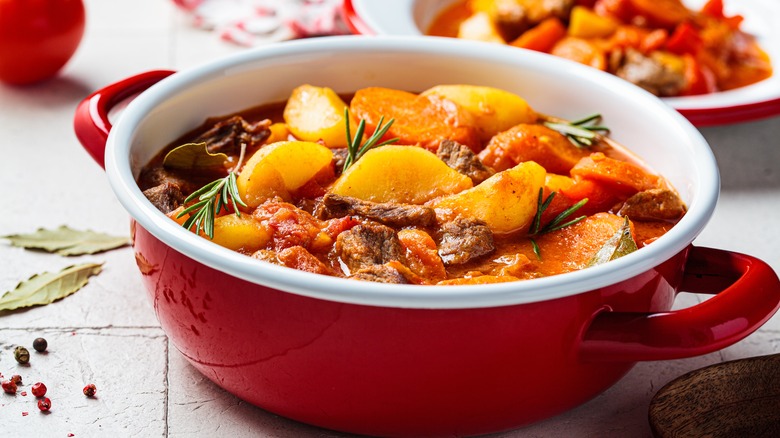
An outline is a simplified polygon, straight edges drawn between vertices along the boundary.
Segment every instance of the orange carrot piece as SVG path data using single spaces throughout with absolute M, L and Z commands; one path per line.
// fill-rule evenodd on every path
M 542 125 L 534 124 L 520 124 L 494 136 L 485 148 L 479 155 L 480 161 L 498 171 L 507 169 L 525 161 L 534 161 L 543 167 L 549 172 L 566 175 L 580 159 L 589 155 L 588 150 L 580 149 L 573 145 L 561 134 Z
M 379 87 L 369 87 L 357 91 L 350 104 L 350 112 L 355 118 L 366 120 L 366 132 L 373 132 L 382 116 L 386 124 L 391 118 L 395 120 L 383 139 L 399 138 L 398 144 L 412 145 L 416 144 L 433 151 L 437 150 L 442 139 L 450 139 L 468 146 L 477 153 L 481 148 L 478 133 L 471 116 L 462 108 L 455 103 L 435 95 L 421 96 L 404 91 Z M 353 135 L 357 127 L 353 126 Z
M 533 28 L 525 32 L 509 44 L 513 46 L 537 51 L 549 53 L 555 44 L 565 36 L 567 32 L 564 24 L 556 17 L 551 17 L 544 20 Z
M 668 28 L 672 28 L 677 25 L 688 19 L 692 16 L 692 12 L 679 0 L 630 0 L 631 5 L 635 13 L 646 18 L 651 26 L 655 26 Z
M 592 154 L 588 157 L 581 159 L 570 172 L 574 179 L 582 178 L 604 183 L 613 188 L 619 193 L 630 194 L 657 187 L 659 183 L 659 177 L 649 173 L 637 165 L 607 157 L 602 153 L 597 152 Z

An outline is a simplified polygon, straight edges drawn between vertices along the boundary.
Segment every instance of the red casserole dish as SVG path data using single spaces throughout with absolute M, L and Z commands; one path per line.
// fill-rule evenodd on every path
M 518 57 L 511 48 L 443 39 L 336 37 L 284 43 L 248 51 L 183 72 L 156 71 L 139 75 L 101 89 L 83 101 L 76 112 L 75 131 L 87 150 L 105 168 L 116 195 L 131 215 L 136 260 L 159 321 L 174 345 L 196 368 L 221 387 L 262 408 L 299 421 L 346 432 L 388 436 L 458 436 L 482 434 L 515 428 L 550 417 L 582 403 L 610 387 L 639 361 L 689 357 L 718 350 L 744 338 L 772 316 L 780 303 L 780 281 L 768 265 L 751 256 L 690 245 L 712 215 L 718 195 L 718 168 L 706 141 L 684 118 L 651 95 L 610 75 L 532 52 Z M 145 198 L 134 182 L 139 170 L 162 147 L 210 117 L 285 99 L 294 87 L 304 83 L 327 86 L 343 94 L 371 84 L 416 91 L 438 84 L 459 83 L 494 86 L 522 95 L 538 111 L 568 118 L 598 110 L 610 124 L 613 138 L 629 147 L 677 188 L 690 210 L 674 228 L 649 246 L 607 264 L 557 276 L 518 282 L 473 286 L 418 286 L 378 284 L 321 276 L 264 263 L 220 247 L 187 231 L 160 213 Z M 681 291 L 714 294 L 712 298 L 692 308 L 670 311 L 676 294 Z M 112 127 L 107 114 L 120 100 L 141 91 Z

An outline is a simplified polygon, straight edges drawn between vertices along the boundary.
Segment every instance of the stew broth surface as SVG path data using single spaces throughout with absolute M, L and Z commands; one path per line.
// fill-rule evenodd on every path
M 353 178 L 357 164 L 342 173 L 344 147 L 326 143 L 334 159 L 298 187 L 270 195 L 256 206 L 240 207 L 240 217 L 230 208 L 215 215 L 214 242 L 263 261 L 322 274 L 373 281 L 421 284 L 468 284 L 524 280 L 583 269 L 592 264 L 596 253 L 628 223 L 633 242 L 639 249 L 666 233 L 682 216 L 686 208 L 664 180 L 642 164 L 633 154 L 612 142 L 598 141 L 586 148 L 577 147 L 560 134 L 537 121 L 521 123 L 489 136 L 475 128 L 476 145 L 469 147 L 455 143 L 457 153 L 486 168 L 493 177 L 467 184 L 474 189 L 459 190 L 413 205 L 402 202 L 354 198 L 333 193 L 348 178 Z M 198 188 L 235 170 L 239 178 L 253 163 L 253 155 L 267 155 L 282 141 L 297 145 L 303 140 L 292 134 L 294 121 L 285 109 L 293 105 L 289 101 L 262 105 L 210 120 L 166 146 L 142 169 L 138 184 L 150 200 L 172 219 L 182 224 L 189 216 L 181 212 L 195 202 L 182 200 Z M 584 216 L 580 221 L 551 232 L 533 233 L 533 225 L 527 221 L 513 229 L 492 223 L 491 195 L 502 196 L 504 183 L 490 185 L 499 175 L 504 178 L 524 166 L 537 170 L 538 165 L 512 161 L 518 153 L 502 151 L 526 148 L 526 153 L 559 167 L 557 153 L 573 163 L 570 175 L 554 175 L 547 171 L 542 187 L 543 199 L 532 196 L 532 216 L 536 216 L 540 201 L 546 201 L 555 192 L 547 209 L 541 214 L 540 227 L 549 224 L 568 207 L 588 196 L 588 201 L 562 223 Z M 413 123 L 429 123 L 429 106 L 452 107 L 451 101 L 413 93 L 397 95 L 380 88 L 336 97 L 350 108 L 350 117 L 359 112 L 369 135 L 379 123 L 358 101 L 370 93 L 369 106 L 382 107 L 395 122 L 386 135 L 417 135 Z M 163 165 L 169 152 L 192 141 L 219 145 L 228 157 L 222 167 L 215 169 L 170 169 Z M 246 144 L 242 169 L 235 169 L 241 151 L 224 138 L 265 137 L 267 129 L 267 136 L 253 144 Z M 392 108 L 403 103 L 399 98 L 417 102 L 424 116 Z M 457 198 L 484 186 L 495 187 L 485 199 Z M 631 203 L 643 203 L 636 210 L 650 218 L 634 219 L 620 213 Z M 469 116 L 462 119 L 469 123 L 435 120 L 447 129 L 470 128 L 473 121 Z M 656 191 L 677 203 L 672 216 L 660 206 Z M 421 142 L 403 138 L 397 143 L 420 149 Z M 303 145 L 319 151 L 325 142 L 314 140 Z M 438 152 L 441 158 L 444 140 L 429 153 Z M 651 200 L 630 201 L 648 192 Z M 473 216 L 468 212 L 481 209 L 491 213 Z M 398 147 L 394 145 L 376 148 L 374 153 Z M 357 184 L 370 192 L 371 181 Z M 489 161 L 500 168 L 493 169 L 480 161 Z M 355 162 L 368 165 L 368 155 Z M 372 103 L 384 97 L 390 99 L 383 104 Z M 468 179 L 446 167 L 456 178 Z M 315 97 L 324 89 L 313 86 Z M 352 124 L 353 136 L 358 124 L 355 119 Z M 230 128 L 216 129 L 221 122 Z M 240 196 L 248 202 L 249 192 Z M 545 150 L 558 147 L 564 152 Z M 641 182 L 625 182 L 634 177 Z

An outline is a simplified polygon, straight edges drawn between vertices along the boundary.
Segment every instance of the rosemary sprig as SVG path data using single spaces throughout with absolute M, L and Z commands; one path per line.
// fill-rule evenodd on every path
M 529 239 L 532 244 L 534 253 L 540 261 L 541 259 L 540 248 L 533 237 L 559 230 L 579 222 L 587 217 L 583 215 L 567 221 L 567 219 L 582 207 L 588 202 L 588 198 L 582 199 L 559 214 L 552 220 L 542 227 L 541 222 L 542 215 L 552 202 L 557 192 L 551 192 L 549 196 L 543 200 L 543 188 L 540 187 L 537 200 L 537 211 L 528 234 Z
M 571 122 L 551 117 L 546 117 L 545 126 L 549 128 L 557 131 L 564 135 L 571 143 L 580 148 L 584 148 L 592 146 L 596 142 L 601 140 L 603 134 L 609 133 L 609 128 L 599 124 L 602 118 L 600 114 L 593 114 L 593 115 Z
M 237 186 L 235 171 L 240 168 L 245 155 L 246 145 L 242 144 L 238 162 L 233 171 L 229 172 L 227 176 L 211 182 L 189 195 L 184 201 L 185 205 L 193 201 L 198 201 L 178 213 L 177 218 L 190 214 L 182 226 L 190 231 L 194 225 L 196 235 L 201 230 L 213 240 L 215 216 L 223 210 L 228 211 L 228 201 L 232 205 L 234 213 L 240 217 L 238 205 L 247 206 L 240 198 Z
M 361 147 L 361 142 L 365 129 L 365 120 L 361 119 L 354 137 L 351 134 L 349 112 L 346 107 L 344 111 L 346 123 L 346 133 L 348 145 L 348 154 L 343 166 L 342 173 L 363 156 L 369 149 L 394 143 L 398 141 L 398 137 L 378 143 L 395 121 L 391 119 L 383 126 L 384 116 L 380 117 L 379 121 L 373 133 Z

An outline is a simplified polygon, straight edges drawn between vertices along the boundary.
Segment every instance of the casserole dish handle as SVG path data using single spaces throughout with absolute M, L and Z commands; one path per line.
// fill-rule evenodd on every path
M 754 257 L 724 250 L 691 246 L 685 267 L 681 291 L 715 295 L 710 299 L 689 308 L 666 312 L 647 314 L 612 312 L 601 312 L 595 316 L 590 326 L 585 330 L 579 349 L 580 359 L 588 361 L 624 361 L 629 362 L 674 359 L 701 355 L 722 349 L 742 339 L 757 329 L 775 313 L 780 305 L 780 279 L 769 265 Z
M 109 120 L 109 113 L 111 109 L 124 100 L 147 89 L 174 72 L 169 70 L 156 70 L 139 74 L 110 85 L 91 94 L 78 105 L 74 118 L 74 129 L 81 144 L 92 157 L 100 166 L 104 167 L 104 155 L 107 139 L 112 126 Z

